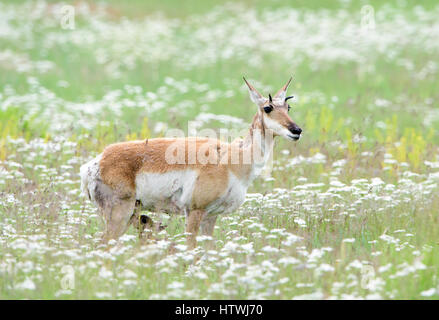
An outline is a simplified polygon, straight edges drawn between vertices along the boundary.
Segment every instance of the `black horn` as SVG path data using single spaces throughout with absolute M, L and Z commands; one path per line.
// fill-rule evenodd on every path
M 269 95 L 269 99 L 270 103 L 272 102 L 272 98 L 270 93 Z
M 293 96 L 289 96 L 285 98 L 285 102 L 286 101 L 290 99 L 295 97 Z

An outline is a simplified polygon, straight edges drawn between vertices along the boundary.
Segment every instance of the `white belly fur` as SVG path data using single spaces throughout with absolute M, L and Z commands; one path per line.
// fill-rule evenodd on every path
M 190 208 L 193 192 L 197 178 L 197 172 L 193 170 L 177 170 L 164 173 L 141 173 L 136 176 L 136 199 L 140 200 L 145 208 L 155 209 L 160 209 L 172 211 L 183 211 L 186 209 Z
M 191 208 L 193 193 L 197 179 L 197 172 L 193 170 L 180 170 L 164 173 L 141 173 L 136 176 L 136 198 L 142 202 L 142 206 L 151 210 L 163 210 L 178 213 L 183 213 Z M 227 189 L 219 198 L 215 200 L 206 207 L 206 213 L 213 214 L 230 213 L 237 209 L 244 201 L 247 190 L 247 186 L 237 179 L 235 175 L 229 172 L 229 181 Z

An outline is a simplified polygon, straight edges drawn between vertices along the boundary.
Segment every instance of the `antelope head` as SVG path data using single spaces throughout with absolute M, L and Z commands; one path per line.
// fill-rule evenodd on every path
M 269 93 L 268 98 L 264 97 L 244 78 L 244 80 L 248 87 L 251 100 L 258 106 L 258 110 L 264 130 L 271 130 L 274 136 L 278 135 L 284 137 L 289 140 L 297 141 L 301 137 L 302 130 L 291 118 L 288 113 L 291 109 L 287 101 L 294 96 L 286 96 L 286 91 L 292 79 L 291 77 L 288 81 L 273 97 Z

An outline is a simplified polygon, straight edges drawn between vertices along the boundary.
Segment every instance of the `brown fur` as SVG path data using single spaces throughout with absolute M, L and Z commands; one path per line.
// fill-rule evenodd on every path
M 185 139 L 181 138 L 159 138 L 155 139 L 149 139 L 147 144 L 143 141 L 135 141 L 118 143 L 110 145 L 104 150 L 100 164 L 100 172 L 103 182 L 121 195 L 134 195 L 135 191 L 135 179 L 137 174 L 141 172 L 146 172 L 163 173 L 174 170 L 182 170 L 190 168 L 203 172 L 197 182 L 198 191 L 203 190 L 215 190 L 212 194 L 208 195 L 202 192 L 198 192 L 198 196 L 194 198 L 195 207 L 200 208 L 205 204 L 221 194 L 221 190 L 218 190 L 218 185 L 227 185 L 227 168 L 222 165 L 218 165 L 221 146 L 228 147 L 217 140 L 204 138 L 189 138 Z M 185 154 L 185 164 L 168 164 L 165 158 L 166 150 L 172 145 L 178 145 L 184 144 Z M 191 160 L 189 154 L 192 147 L 198 152 L 201 148 L 205 148 L 207 153 L 215 164 L 200 164 L 197 158 L 193 158 L 196 162 L 192 164 L 187 163 Z
M 245 178 L 251 170 L 251 165 L 237 164 L 232 164 L 232 152 L 238 153 L 243 160 L 243 151 L 244 145 L 224 143 L 218 140 L 205 138 L 158 138 L 149 140 L 147 145 L 144 140 L 118 143 L 110 145 L 104 150 L 100 165 L 100 171 L 103 182 L 117 192 L 121 196 L 129 197 L 135 194 L 135 178 L 138 173 L 143 172 L 163 173 L 174 170 L 184 170 L 189 168 L 197 170 L 200 174 L 194 190 L 193 209 L 202 209 L 208 204 L 223 194 L 228 184 L 228 174 L 229 170 L 239 178 Z M 185 164 L 167 164 L 165 157 L 167 148 L 176 143 L 185 145 Z M 200 148 L 206 149 L 213 163 L 200 164 L 198 157 L 195 164 L 189 164 L 189 152 L 193 145 L 197 153 Z M 251 131 L 259 127 L 258 120 L 256 116 Z M 221 164 L 221 159 L 227 153 L 228 159 L 225 164 Z
M 282 125 L 287 128 L 293 125 L 295 125 L 294 124 L 293 120 L 289 117 L 287 110 L 287 106 L 282 106 L 280 107 L 275 107 L 273 111 L 266 115 L 267 116 L 275 120 Z

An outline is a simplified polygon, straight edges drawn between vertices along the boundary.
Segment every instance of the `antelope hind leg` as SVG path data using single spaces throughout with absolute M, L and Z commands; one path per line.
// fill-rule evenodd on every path
M 110 207 L 106 208 L 104 216 L 106 221 L 106 229 L 105 233 L 103 237 L 103 242 L 107 242 L 111 239 L 117 239 L 124 234 L 128 227 L 130 219 L 132 215 L 135 205 L 135 198 L 130 198 L 128 199 L 121 199 L 114 204 Z
M 186 233 L 188 233 L 186 241 L 187 243 L 188 249 L 193 249 L 197 246 L 196 237 L 199 231 L 200 225 L 202 220 L 205 215 L 205 211 L 203 210 L 192 210 L 187 213 L 186 218 Z

